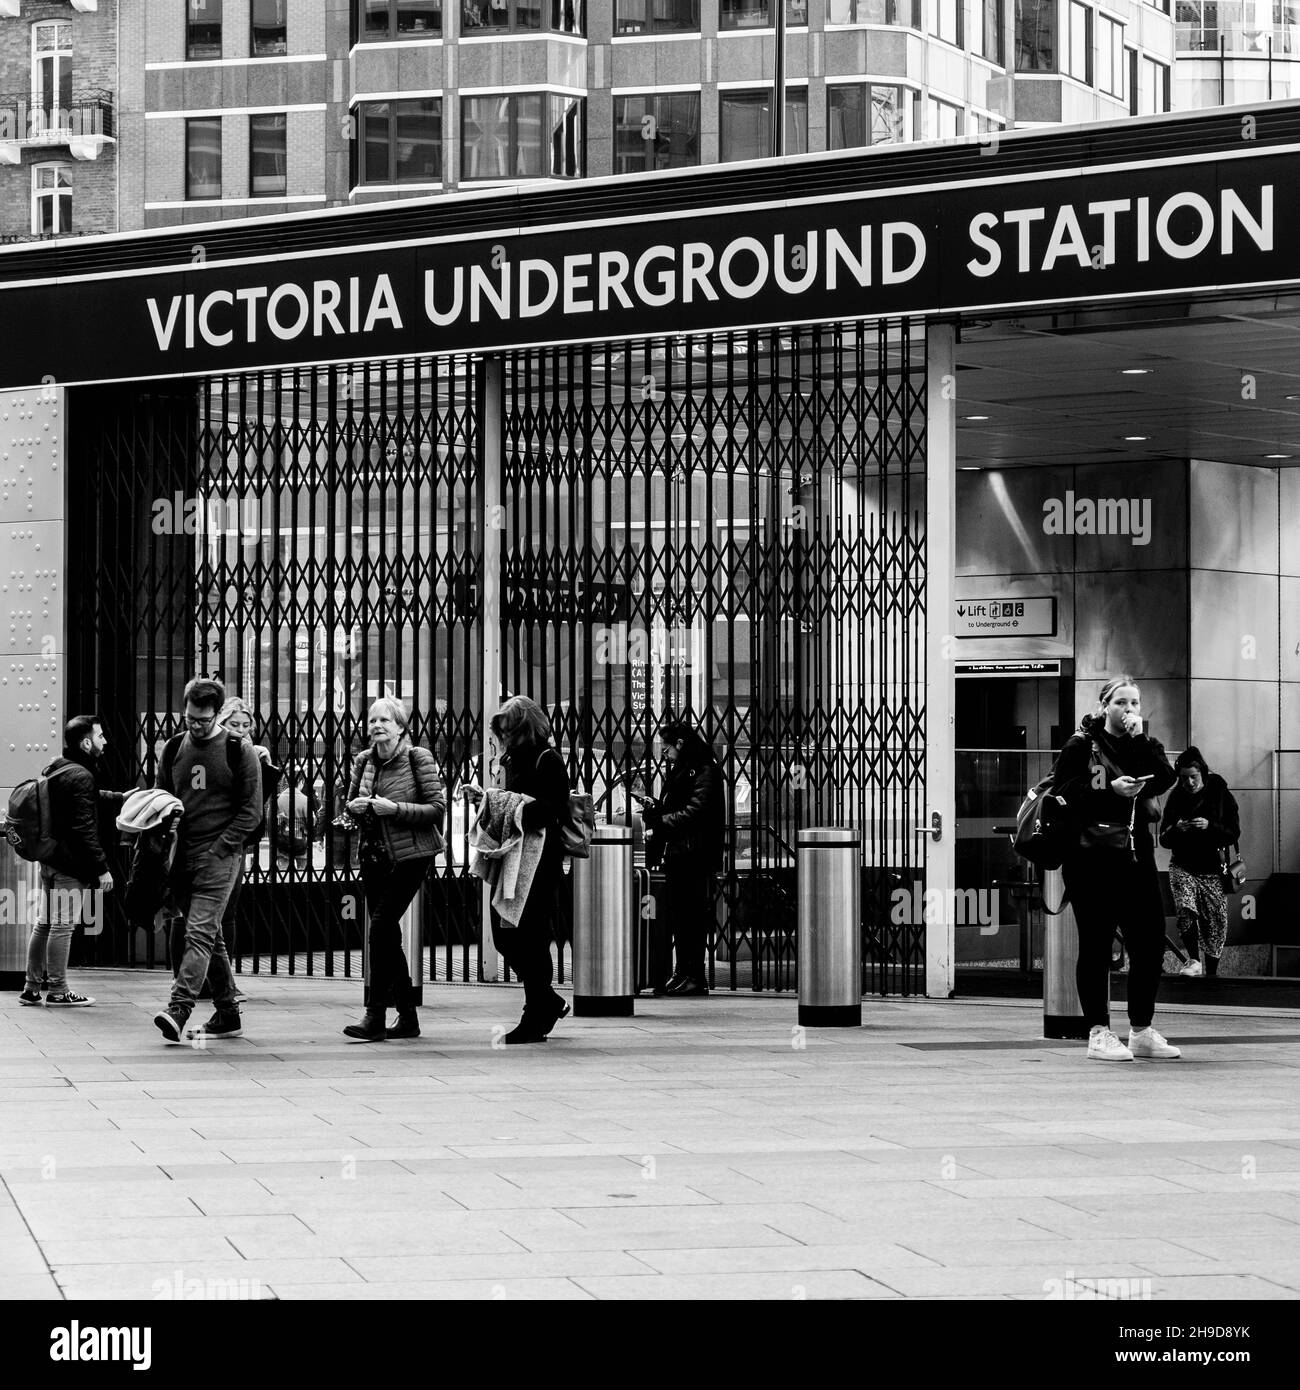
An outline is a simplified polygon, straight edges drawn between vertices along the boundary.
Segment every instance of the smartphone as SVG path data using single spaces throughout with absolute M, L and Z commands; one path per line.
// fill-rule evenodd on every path
M 630 790 L 628 794 L 631 799 L 639 805 L 645 805 L 651 799 Z

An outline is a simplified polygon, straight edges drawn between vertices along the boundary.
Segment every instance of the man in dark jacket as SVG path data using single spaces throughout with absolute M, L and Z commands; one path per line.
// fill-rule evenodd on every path
M 42 891 L 39 912 L 29 943 L 25 985 L 19 1001 L 27 1005 L 41 1005 L 41 987 L 47 982 L 46 1006 L 74 1007 L 91 1005 L 96 1001 L 67 987 L 66 970 L 73 933 L 79 922 L 97 927 L 102 920 L 101 894 L 112 890 L 114 881 L 108 867 L 99 832 L 100 794 L 95 768 L 107 745 L 100 722 L 94 715 L 78 715 L 66 723 L 64 752 L 41 772 L 49 781 L 50 818 L 57 845 L 48 860 L 41 862 Z
M 707 995 L 709 991 L 705 969 L 705 949 L 713 908 L 711 880 L 721 866 L 725 831 L 725 807 L 721 767 L 702 737 L 684 721 L 670 718 L 659 730 L 668 767 L 661 801 L 648 801 L 642 806 L 650 854 L 662 849 L 666 896 L 665 911 L 673 933 L 676 972 L 654 992 L 678 997 Z

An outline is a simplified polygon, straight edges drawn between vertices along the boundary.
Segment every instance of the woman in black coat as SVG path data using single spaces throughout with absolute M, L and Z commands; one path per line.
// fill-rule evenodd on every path
M 1166 804 L 1160 834 L 1160 844 L 1171 850 L 1170 888 L 1178 912 L 1179 926 L 1191 961 L 1181 975 L 1215 977 L 1227 932 L 1227 902 L 1222 881 L 1221 851 L 1237 842 L 1240 836 L 1239 808 L 1223 778 L 1211 772 L 1197 747 L 1191 745 L 1175 760 L 1174 769 L 1180 781 Z M 1197 955 L 1204 955 L 1204 967 Z
M 493 942 L 507 965 L 525 987 L 525 1005 L 518 1025 L 503 1036 L 506 1044 L 540 1043 L 571 1008 L 554 989 L 551 950 L 563 863 L 562 824 L 568 819 L 570 783 L 563 759 L 551 742 L 550 720 L 536 703 L 522 695 L 507 700 L 490 722 L 490 730 L 500 749 L 504 789 L 533 798 L 522 810 L 523 832 L 545 832 L 544 844 L 517 927 L 506 924 L 493 912 Z M 481 799 L 482 789 L 470 784 L 463 789 L 474 803 Z
M 1177 781 L 1161 743 L 1143 733 L 1139 690 L 1130 675 L 1109 679 L 1100 692 L 1098 713 L 1086 716 L 1058 755 L 1053 791 L 1064 799 L 1074 841 L 1061 867 L 1078 928 L 1077 989 L 1085 1020 L 1091 1026 L 1087 1057 L 1100 1060 L 1173 1059 L 1181 1055 L 1152 1026 L 1164 951 L 1164 909 L 1155 862 L 1151 827 L 1160 817 L 1156 798 Z M 1112 938 L 1120 931 L 1130 961 L 1126 997 L 1131 1030 L 1127 1047 L 1109 1027 L 1107 993 Z

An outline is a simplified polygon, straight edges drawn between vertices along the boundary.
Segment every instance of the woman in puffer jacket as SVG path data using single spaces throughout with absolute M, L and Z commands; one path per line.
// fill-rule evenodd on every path
M 1188 966 L 1180 972 L 1185 976 L 1216 976 L 1227 933 L 1227 902 L 1222 883 L 1221 851 L 1237 842 L 1240 836 L 1239 806 L 1222 777 L 1210 771 L 1198 748 L 1190 745 L 1173 764 L 1180 781 L 1166 804 L 1159 839 L 1172 852 L 1169 873 L 1170 888 L 1178 914 L 1179 927 L 1190 958 Z M 1204 966 L 1197 957 L 1204 954 Z
M 420 1036 L 409 964 L 402 947 L 400 920 L 424 882 L 432 860 L 442 846 L 441 831 L 445 808 L 442 787 L 431 752 L 411 744 L 408 713 L 401 701 L 383 696 L 372 704 L 368 718 L 370 747 L 355 759 L 346 808 L 361 828 L 359 859 L 369 922 L 370 1000 L 361 1023 L 344 1028 L 346 1036 L 361 1042 Z M 395 1027 L 385 1028 L 386 1007 L 390 997 L 399 1014 Z

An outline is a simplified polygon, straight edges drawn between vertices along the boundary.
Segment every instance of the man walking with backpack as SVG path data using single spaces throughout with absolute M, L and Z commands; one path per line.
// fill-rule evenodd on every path
M 41 1005 L 41 986 L 47 981 L 46 1007 L 85 1007 L 96 1001 L 67 987 L 66 971 L 73 932 L 85 916 L 90 892 L 110 892 L 114 886 L 99 835 L 99 790 L 93 765 L 102 757 L 106 744 L 101 725 L 93 715 L 79 715 L 66 723 L 64 752 L 40 773 L 45 782 L 51 844 L 43 845 L 40 857 L 42 890 L 37 921 L 30 936 L 24 989 L 19 998 L 23 1005 Z M 92 920 L 101 920 L 102 913 L 95 913 Z
M 225 693 L 220 681 L 195 677 L 184 690 L 185 733 L 164 745 L 156 785 L 179 798 L 185 809 L 179 825 L 180 838 L 172 873 L 172 887 L 177 905 L 186 918 L 185 947 L 168 1006 L 153 1019 L 167 1043 L 180 1043 L 184 1037 L 215 1040 L 241 1036 L 241 1021 L 235 996 L 235 983 L 221 929 L 222 914 L 242 872 L 245 841 L 258 827 L 262 817 L 260 761 L 251 743 L 217 724 Z M 215 1012 L 205 1025 L 186 1031 L 187 1024 L 210 968 Z

